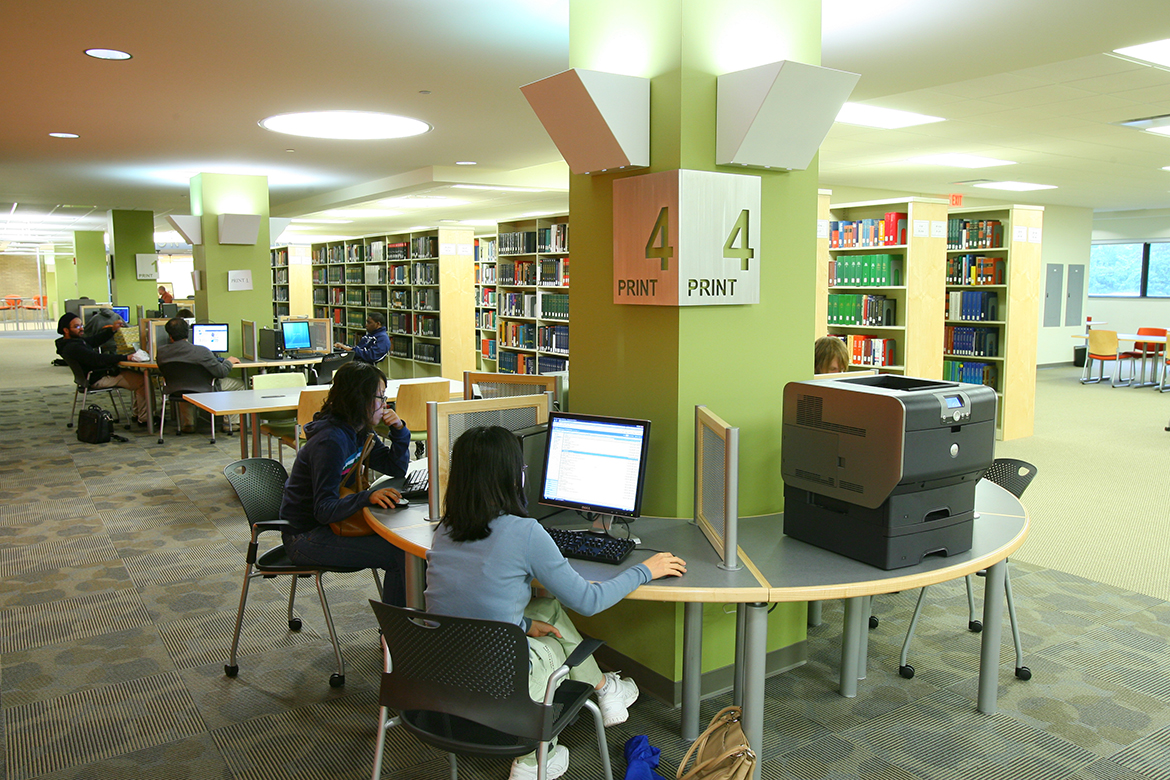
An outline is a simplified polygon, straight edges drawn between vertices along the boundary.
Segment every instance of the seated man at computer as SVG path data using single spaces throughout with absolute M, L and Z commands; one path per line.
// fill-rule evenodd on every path
M 190 326 L 184 318 L 172 318 L 166 323 L 165 328 L 169 337 L 169 343 L 158 346 L 156 359 L 160 367 L 170 363 L 184 363 L 197 365 L 207 373 L 207 382 L 203 386 L 189 388 L 193 392 L 216 390 L 241 390 L 246 389 L 242 381 L 229 375 L 233 367 L 240 362 L 235 356 L 218 357 L 208 347 L 190 342 Z M 185 403 L 179 403 L 179 411 L 181 426 L 185 432 L 193 432 L 195 424 L 195 408 Z M 232 426 L 238 426 L 238 414 L 224 418 L 224 429 L 229 431 Z M 226 325 L 223 339 L 226 343 Z
M 99 332 L 90 337 L 84 336 L 82 320 L 75 314 L 67 312 L 58 321 L 58 332 L 62 335 L 55 343 L 57 353 L 65 360 L 76 364 L 84 371 L 88 381 L 94 388 L 101 389 L 116 386 L 132 390 L 134 412 L 139 425 L 145 426 L 148 420 L 144 374 L 134 371 L 120 369 L 118 364 L 126 358 L 117 354 L 104 354 L 97 349 L 112 338 L 123 325 L 120 319 L 103 327 Z
M 159 296 L 158 301 L 160 305 L 164 303 L 173 303 L 173 296 L 165 286 L 160 285 L 158 288 L 158 294 Z
M 382 360 L 388 353 L 390 349 L 390 339 L 386 328 L 384 315 L 378 312 L 371 312 L 368 317 L 365 324 L 367 334 L 361 337 L 356 345 L 351 347 L 339 342 L 335 343 L 335 348 L 342 351 L 353 351 L 355 360 L 368 363 L 375 364 Z

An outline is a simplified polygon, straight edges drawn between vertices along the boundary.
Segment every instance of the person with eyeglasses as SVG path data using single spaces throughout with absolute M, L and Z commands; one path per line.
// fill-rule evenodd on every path
M 372 437 L 366 461 L 371 469 L 392 476 L 404 476 L 409 462 L 410 431 L 385 399 L 386 376 L 373 364 L 350 362 L 337 370 L 323 407 L 304 428 L 306 443 L 300 448 L 286 483 L 279 517 L 292 527 L 283 534 L 284 548 L 293 564 L 375 568 L 385 570 L 383 601 L 405 607 L 404 552 L 377 535 L 339 537 L 328 525 L 340 521 L 367 506 L 394 507 L 402 496 L 392 488 L 357 491 L 341 497 L 340 488 L 358 462 L 368 437 Z M 388 427 L 389 447 L 373 430 L 382 422 Z

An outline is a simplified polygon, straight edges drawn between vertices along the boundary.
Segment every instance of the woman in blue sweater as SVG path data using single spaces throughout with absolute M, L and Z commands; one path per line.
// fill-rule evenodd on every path
M 586 616 L 605 610 L 651 579 L 685 574 L 685 562 L 668 552 L 659 553 L 603 582 L 588 582 L 573 570 L 543 527 L 525 515 L 522 450 L 514 434 L 502 427 L 477 427 L 463 433 L 453 447 L 443 517 L 428 554 L 426 601 L 428 611 L 438 614 L 511 622 L 523 627 L 530 640 L 530 696 L 542 700 L 547 679 L 582 640 L 560 604 Z M 594 684 L 606 727 L 624 722 L 639 692 L 634 682 L 613 672 L 602 673 L 592 658 L 570 671 L 570 678 Z M 546 776 L 552 780 L 565 772 L 568 764 L 568 749 L 558 745 L 549 750 Z M 529 780 L 536 777 L 535 753 L 513 761 L 510 780 Z M 557 598 L 531 598 L 533 578 Z
M 359 459 L 368 435 L 374 438 L 366 460 L 371 469 L 393 476 L 404 475 L 409 461 L 410 430 L 384 400 L 386 376 L 372 364 L 351 362 L 338 369 L 322 409 L 305 428 L 306 443 L 300 448 L 286 484 L 279 516 L 293 527 L 283 535 L 285 549 L 293 563 L 384 569 L 383 601 L 405 607 L 404 552 L 377 535 L 345 537 L 334 534 L 328 523 L 340 521 L 366 506 L 393 507 L 401 497 L 395 489 L 365 490 L 341 497 L 338 490 Z M 391 446 L 387 447 L 372 430 L 382 421 L 388 426 Z

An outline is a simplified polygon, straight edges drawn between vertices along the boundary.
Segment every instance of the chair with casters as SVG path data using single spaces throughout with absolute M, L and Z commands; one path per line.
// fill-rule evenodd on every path
M 452 780 L 457 780 L 457 755 L 515 758 L 537 751 L 537 780 L 545 779 L 548 743 L 575 719 L 582 706 L 593 714 L 604 780 L 613 780 L 601 711 L 592 700 L 593 686 L 584 682 L 567 679 L 570 669 L 585 660 L 604 643 L 587 637 L 549 678 L 543 701 L 534 701 L 529 694 L 529 648 L 523 630 L 515 624 L 486 620 L 440 616 L 370 601 L 382 630 L 385 668 L 380 689 L 378 731 L 372 778 L 379 780 L 387 729 L 400 725 L 426 744 L 449 753 Z M 394 709 L 398 715 L 388 719 L 388 709 Z
M 81 396 L 82 408 L 87 408 L 89 395 L 108 394 L 114 408 L 115 422 L 121 422 L 120 410 L 117 401 L 117 391 L 122 391 L 126 388 L 118 387 L 94 388 L 88 379 L 86 371 L 74 361 L 66 359 L 66 363 L 73 373 L 75 386 L 75 393 L 69 419 L 67 423 L 67 428 L 73 428 L 76 417 L 77 396 Z M 130 430 L 130 415 L 128 412 L 124 429 Z
M 1009 458 L 995 459 L 983 477 L 1005 489 L 1020 498 L 1037 473 L 1036 467 L 1026 461 Z M 1009 559 L 1004 559 L 1005 589 L 1007 609 L 1016 656 L 1015 676 L 1024 681 L 1031 679 L 1031 670 L 1023 664 L 1023 653 L 1010 578 Z M 909 649 L 924 602 L 927 587 L 922 587 L 900 655 L 899 674 L 908 680 L 914 676 L 915 668 L 907 663 Z M 984 625 L 976 616 L 971 575 L 966 575 L 965 582 L 969 613 L 968 630 L 977 633 L 982 631 Z M 985 576 L 987 571 L 981 570 L 975 576 Z
M 340 355 L 332 355 L 324 358 L 318 363 L 309 367 L 309 385 L 326 385 L 331 383 L 332 373 L 346 363 L 350 362 L 354 356 L 353 352 L 348 352 Z
M 308 387 L 301 392 L 298 405 L 296 422 L 292 434 L 278 437 L 278 452 L 282 463 L 283 448 L 288 447 L 298 453 L 304 437 L 303 430 L 306 425 L 313 420 L 314 415 L 322 409 L 329 391 L 329 387 L 322 387 Z
M 1147 341 L 1136 340 L 1133 349 L 1120 353 L 1119 360 L 1130 360 L 1130 379 L 1127 385 L 1146 386 L 1144 372 L 1147 359 L 1153 359 L 1156 371 L 1159 362 L 1163 361 L 1165 350 L 1165 343 L 1158 341 Z M 1168 329 L 1152 327 L 1139 327 L 1135 334 L 1139 336 L 1157 336 L 1165 338 Z M 1137 362 L 1140 358 L 1142 362 L 1143 374 L 1136 383 L 1132 380 L 1138 377 L 1137 372 Z M 1158 384 L 1155 380 L 1148 384 Z
M 224 473 L 242 504 L 251 529 L 251 538 L 247 549 L 245 572 L 228 662 L 223 669 L 228 677 L 236 677 L 239 671 L 237 657 L 244 614 L 251 580 L 256 577 L 271 578 L 288 575 L 291 579 L 287 617 L 290 631 L 300 631 L 303 622 L 294 613 L 297 579 L 313 577 L 336 658 L 337 671 L 330 676 L 329 685 L 335 688 L 345 685 L 345 665 L 321 578 L 324 572 L 349 573 L 361 571 L 361 566 L 352 568 L 299 565 L 290 561 L 281 543 L 262 553 L 258 552 L 260 535 L 267 532 L 279 533 L 289 528 L 288 522 L 278 519 L 287 472 L 279 462 L 265 458 L 250 458 L 236 461 L 225 468 Z M 372 570 L 379 595 L 383 590 L 376 571 Z
M 158 369 L 163 379 L 163 386 L 161 391 L 162 401 L 158 423 L 158 444 L 164 444 L 164 425 L 168 401 L 173 405 L 173 414 L 176 426 L 176 435 L 182 435 L 182 424 L 179 409 L 183 394 L 210 392 L 215 390 L 214 379 L 205 369 L 195 363 L 175 362 L 159 363 Z M 215 415 L 211 417 L 211 444 L 215 444 Z
M 451 386 L 449 380 L 441 378 L 434 381 L 401 383 L 397 392 L 395 408 L 397 414 L 411 431 L 411 439 L 416 445 L 415 457 L 421 457 L 427 437 L 427 402 L 442 402 L 450 400 Z
M 1104 363 L 1113 361 L 1116 367 L 1111 383 L 1114 387 L 1118 386 L 1120 360 L 1120 353 L 1117 332 L 1097 329 L 1093 329 L 1089 332 L 1087 352 L 1084 371 L 1080 380 L 1082 384 L 1097 383 L 1110 378 L 1103 375 Z M 1094 359 L 1100 364 L 1098 379 L 1091 379 L 1092 366 Z
M 295 431 L 297 414 L 295 410 L 266 412 L 260 423 L 260 432 L 267 435 L 268 457 L 272 458 L 272 439 L 292 435 Z M 306 375 L 300 371 L 262 374 L 254 375 L 251 380 L 253 390 L 295 387 L 307 387 Z M 278 446 L 278 460 L 280 455 Z

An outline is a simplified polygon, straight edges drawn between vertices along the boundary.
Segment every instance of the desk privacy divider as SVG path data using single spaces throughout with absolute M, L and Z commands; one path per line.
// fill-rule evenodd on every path
M 723 560 L 719 568 L 734 571 L 742 568 L 737 556 L 738 496 L 738 428 L 729 425 L 702 405 L 697 405 L 695 411 L 694 520 Z
M 258 332 L 255 321 L 245 320 L 241 320 L 241 355 L 243 359 L 253 361 L 258 360 Z
M 165 328 L 168 319 L 147 319 L 145 330 L 147 341 L 145 346 L 141 347 L 149 353 L 151 362 L 156 361 L 158 348 L 162 345 L 169 343 L 170 337 Z
M 560 399 L 558 378 L 550 375 L 515 374 L 465 371 L 463 377 L 464 400 L 472 400 L 477 397 L 488 398 L 510 397 L 553 393 L 554 404 L 558 403 Z
M 513 431 L 547 423 L 551 404 L 551 394 L 442 402 L 427 402 L 428 425 L 427 448 L 429 476 L 429 519 L 436 522 L 441 519 L 452 448 L 454 443 L 463 432 L 476 426 L 499 426 Z

